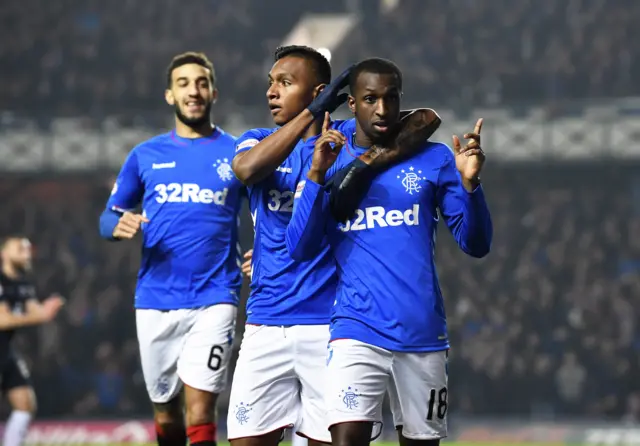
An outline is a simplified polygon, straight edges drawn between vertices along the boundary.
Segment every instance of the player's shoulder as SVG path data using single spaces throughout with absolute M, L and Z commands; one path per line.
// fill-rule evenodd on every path
M 245 131 L 241 136 L 237 138 L 235 144 L 236 152 L 243 151 L 249 149 L 273 133 L 278 130 L 277 126 L 276 128 L 255 128 Z
M 452 148 L 448 145 L 444 143 L 436 141 L 425 141 L 423 148 L 419 152 L 421 157 L 428 157 L 432 161 L 439 160 L 443 163 L 449 161 L 454 160 L 454 153 Z
M 151 137 L 146 140 L 141 142 L 132 148 L 131 153 L 133 154 L 143 154 L 151 149 L 156 149 L 161 146 L 171 143 L 172 139 L 172 132 L 168 132 Z
M 336 130 L 337 130 L 346 135 L 352 134 L 355 130 L 356 124 L 354 118 L 347 120 L 333 120 L 331 127 Z
M 255 139 L 259 141 L 267 137 L 279 129 L 276 127 L 274 128 L 255 128 L 245 131 L 242 135 L 238 137 L 236 141 L 239 143 L 251 139 Z
M 222 143 L 226 143 L 234 145 L 237 139 L 234 135 L 230 134 L 220 127 L 216 126 L 216 130 L 218 135 L 217 137 L 217 141 Z

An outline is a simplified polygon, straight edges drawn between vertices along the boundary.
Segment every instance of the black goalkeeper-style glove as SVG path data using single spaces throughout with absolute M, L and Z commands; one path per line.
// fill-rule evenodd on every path
M 332 215 L 337 222 L 344 224 L 353 217 L 358 206 L 370 187 L 373 179 L 377 173 L 375 169 L 361 160 L 357 158 L 352 162 L 334 174 L 325 186 L 329 193 L 329 206 Z
M 307 108 L 315 118 L 320 118 L 324 116 L 325 112 L 333 113 L 336 109 L 346 101 L 348 97 L 347 93 L 338 94 L 340 91 L 347 86 L 349 82 L 349 78 L 353 65 L 344 71 L 329 84 L 322 91 Z
M 433 109 L 417 109 L 408 111 L 401 111 L 401 125 L 398 132 L 389 148 L 379 148 L 373 147 L 362 156 L 340 170 L 328 181 L 325 187 L 330 192 L 329 201 L 330 211 L 336 221 L 343 224 L 354 217 L 355 211 L 369 189 L 372 181 L 379 172 L 394 164 L 407 158 L 421 150 L 425 143 L 441 125 L 441 119 Z

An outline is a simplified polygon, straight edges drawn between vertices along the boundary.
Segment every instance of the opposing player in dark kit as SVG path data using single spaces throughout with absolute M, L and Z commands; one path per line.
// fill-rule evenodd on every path
M 20 236 L 10 236 L 0 242 L 1 269 L 0 277 L 0 388 L 12 407 L 12 411 L 5 428 L 3 446 L 19 446 L 23 444 L 30 423 L 36 411 L 36 400 L 28 369 L 25 362 L 14 348 L 11 341 L 16 330 L 22 327 L 44 324 L 53 320 L 64 303 L 63 299 L 57 295 L 53 295 L 40 303 L 36 295 L 35 287 L 29 277 L 32 266 L 32 253 L 30 240 Z

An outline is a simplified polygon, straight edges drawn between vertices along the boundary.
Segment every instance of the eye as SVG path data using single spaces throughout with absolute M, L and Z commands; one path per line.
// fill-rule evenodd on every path
M 292 83 L 288 80 L 283 80 L 282 83 L 282 85 L 286 86 L 290 86 L 291 84 Z
M 370 104 L 375 103 L 376 99 L 372 96 L 365 96 L 364 99 L 364 101 Z

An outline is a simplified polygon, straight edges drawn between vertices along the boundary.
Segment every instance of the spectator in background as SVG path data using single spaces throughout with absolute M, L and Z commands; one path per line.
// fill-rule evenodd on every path
M 562 412 L 569 414 L 579 413 L 581 407 L 587 379 L 587 373 L 584 367 L 578 363 L 577 355 L 572 352 L 566 352 L 563 356 L 561 365 L 556 372 L 555 376 L 556 390 L 564 405 Z

